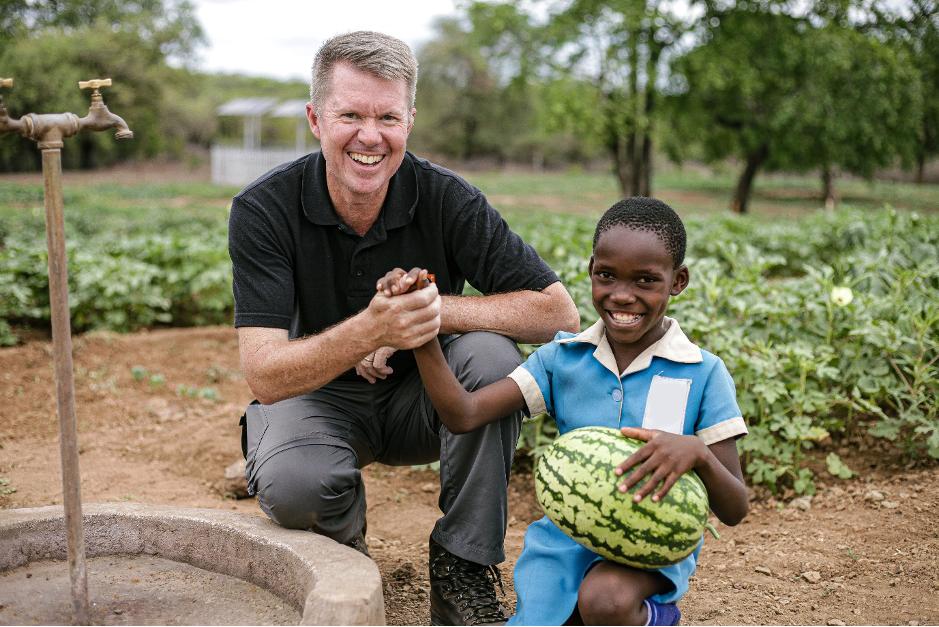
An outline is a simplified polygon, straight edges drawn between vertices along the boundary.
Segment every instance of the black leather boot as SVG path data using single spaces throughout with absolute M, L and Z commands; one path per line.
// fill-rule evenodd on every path
M 487 624 L 502 625 L 507 621 L 508 615 L 497 598 L 495 588 L 497 582 L 504 596 L 500 572 L 496 566 L 485 566 L 457 557 L 431 539 L 429 545 L 430 560 L 431 608 L 431 625 L 474 625 Z

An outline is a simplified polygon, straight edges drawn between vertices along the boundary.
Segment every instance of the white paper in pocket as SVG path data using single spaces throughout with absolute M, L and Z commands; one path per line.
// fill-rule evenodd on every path
M 691 384 L 691 380 L 670 378 L 654 375 L 646 404 L 642 427 L 648 429 L 656 429 L 671 433 L 682 434 L 685 415 Z

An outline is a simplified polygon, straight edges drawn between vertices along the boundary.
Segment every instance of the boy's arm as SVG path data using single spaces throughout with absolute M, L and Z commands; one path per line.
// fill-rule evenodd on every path
M 425 388 L 437 412 L 447 429 L 453 433 L 465 433 L 525 408 L 524 398 L 517 384 L 510 378 L 502 379 L 472 393 L 466 391 L 453 374 L 443 355 L 438 338 L 434 338 L 413 350 Z M 408 272 L 395 268 L 377 282 L 377 289 L 389 297 L 427 287 L 430 283 L 426 270 L 415 268 Z
M 525 408 L 524 398 L 517 384 L 510 378 L 502 379 L 471 393 L 466 391 L 453 374 L 443 355 L 438 339 L 436 338 L 413 350 L 425 388 L 441 420 L 450 432 L 457 434 L 464 433 L 498 420 L 514 412 Z
M 707 446 L 698 436 L 673 434 L 655 430 L 636 428 L 624 428 L 620 430 L 624 436 L 642 440 L 647 443 L 616 468 L 616 473 L 623 476 L 630 468 L 637 467 L 620 486 L 622 492 L 628 491 L 644 477 L 650 475 L 649 480 L 635 492 L 634 500 L 638 501 L 651 493 L 653 500 L 660 500 L 686 471 L 694 469 L 707 489 L 710 507 L 717 517 L 725 524 L 732 526 L 738 524 L 745 516 L 749 508 L 749 502 L 735 441 L 729 438 Z

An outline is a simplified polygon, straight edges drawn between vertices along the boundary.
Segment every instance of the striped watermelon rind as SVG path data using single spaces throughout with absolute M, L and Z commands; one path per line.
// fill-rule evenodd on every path
M 534 472 L 537 498 L 547 517 L 575 541 L 590 550 L 612 561 L 643 569 L 656 569 L 679 563 L 696 549 L 707 525 L 708 497 L 703 483 L 694 471 L 689 471 L 677 481 L 664 498 L 655 503 L 648 495 L 637 504 L 632 501 L 633 494 L 644 482 L 625 493 L 618 492 L 617 486 L 625 479 L 614 474 L 615 467 L 646 443 L 639 440 L 624 437 L 617 429 L 601 427 L 584 427 L 559 436 L 538 461 Z

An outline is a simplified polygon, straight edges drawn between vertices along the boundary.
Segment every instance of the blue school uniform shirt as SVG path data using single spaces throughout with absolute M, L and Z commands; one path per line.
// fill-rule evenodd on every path
M 737 404 L 734 384 L 721 359 L 688 341 L 676 321 L 666 316 L 664 336 L 639 356 L 620 374 L 601 320 L 578 335 L 560 331 L 553 342 L 539 348 L 509 376 L 520 386 L 530 416 L 548 412 L 557 422 L 560 435 L 584 426 L 640 427 L 699 437 L 708 445 L 748 433 Z M 514 570 L 514 584 L 518 599 L 516 613 L 508 624 L 561 625 L 570 617 L 577 600 L 577 591 L 589 567 L 603 558 L 573 541 L 545 516 L 528 527 L 523 550 Z M 656 571 L 673 583 L 673 589 L 652 598 L 663 603 L 677 602 L 688 589 L 688 580 L 695 571 L 700 546 L 682 562 Z

